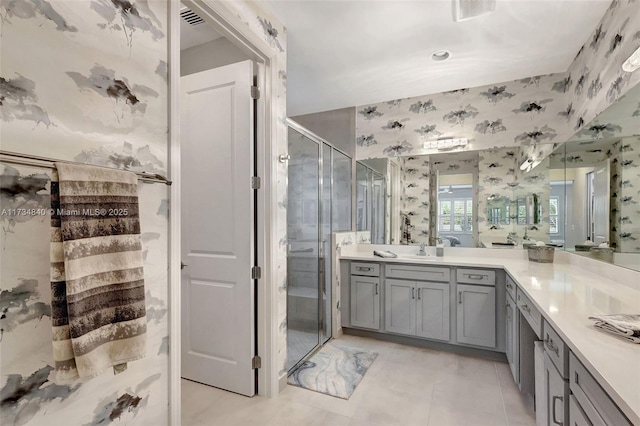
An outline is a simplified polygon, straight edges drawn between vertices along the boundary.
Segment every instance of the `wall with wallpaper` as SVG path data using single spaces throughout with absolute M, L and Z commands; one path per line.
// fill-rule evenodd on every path
M 541 179 L 548 181 L 548 176 L 542 172 L 544 165 L 534 168 L 531 176 L 516 176 L 523 161 L 543 159 L 578 131 L 584 129 L 590 133 L 606 131 L 608 137 L 622 134 L 622 129 L 607 122 L 601 125 L 589 123 L 640 82 L 640 73 L 626 73 L 620 68 L 623 61 L 638 47 L 640 39 L 640 2 L 615 0 L 565 73 L 537 76 L 519 80 L 367 105 L 356 107 L 356 159 L 408 156 L 412 158 L 436 152 L 423 148 L 423 141 L 454 137 L 469 137 L 470 143 L 464 150 L 482 150 L 479 168 L 479 184 L 478 227 L 480 234 L 487 234 L 491 237 L 504 237 L 512 228 L 493 228 L 485 222 L 486 194 L 499 190 L 504 192 L 510 184 L 525 190 L 528 185 L 541 196 L 543 206 L 547 206 L 548 192 L 537 189 Z M 528 234 L 535 238 L 543 239 L 548 229 L 548 213 L 543 211 L 542 226 L 528 227 Z M 435 231 L 424 229 L 430 218 L 422 216 L 417 218 L 420 228 L 412 234 L 412 239 L 419 242 L 415 235 L 426 238 Z M 418 182 L 409 182 L 403 189 L 405 199 L 415 200 Z M 419 169 L 418 175 L 431 172 L 428 168 Z M 520 236 L 525 232 L 521 225 L 516 231 Z M 417 209 L 405 208 L 411 213 Z M 431 205 L 432 217 L 435 211 Z
M 0 3 L 2 62 L 0 66 L 0 138 L 4 150 L 132 170 L 167 174 L 168 158 L 168 49 L 168 1 L 135 0 L 124 2 L 103 0 L 59 1 L 16 0 Z M 74 424 L 93 425 L 121 422 L 128 424 L 168 424 L 168 262 L 169 190 L 164 184 L 139 184 L 148 327 L 148 357 L 130 364 L 125 372 L 116 376 L 106 373 L 90 380 L 63 384 L 55 383 L 52 371 L 49 271 L 49 221 L 47 216 L 0 216 L 1 229 L 0 318 L 0 374 L 1 424 L 6 425 Z M 285 98 L 286 83 L 285 30 L 273 19 L 264 15 L 252 2 L 225 2 L 226 6 L 254 32 L 264 38 L 278 54 L 277 113 L 279 120 L 276 154 L 286 153 Z M 48 208 L 50 169 L 0 164 L 1 208 Z M 277 166 L 277 196 L 282 207 L 277 211 L 275 237 L 280 243 L 276 257 L 279 321 L 286 325 L 286 210 L 286 166 Z M 286 328 L 280 328 L 278 365 L 283 369 L 286 355 Z
M 453 137 L 466 137 L 470 139 L 469 151 L 512 146 L 526 146 L 518 159 L 545 157 L 555 149 L 554 143 L 562 143 L 640 82 L 640 73 L 625 73 L 620 66 L 638 46 L 640 38 L 640 2 L 614 0 L 598 26 L 583 46 L 566 72 L 489 85 L 385 102 L 357 107 L 356 146 L 356 159 L 426 154 L 433 153 L 422 147 L 422 141 Z
M 619 213 L 613 217 L 613 227 L 616 231 L 616 242 L 621 253 L 640 253 L 640 136 L 621 139 L 619 150 L 620 160 L 617 165 L 618 169 L 618 177 L 612 180 L 612 196 L 616 193 L 619 206 Z

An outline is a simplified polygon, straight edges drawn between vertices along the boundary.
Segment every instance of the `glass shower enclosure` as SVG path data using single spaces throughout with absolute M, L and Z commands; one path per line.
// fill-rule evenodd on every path
M 292 121 L 288 119 L 288 150 L 290 158 L 288 162 L 287 227 L 287 359 L 286 368 L 290 373 L 309 356 L 332 337 L 331 305 L 331 232 L 351 230 L 351 176 L 352 160 L 329 143 Z

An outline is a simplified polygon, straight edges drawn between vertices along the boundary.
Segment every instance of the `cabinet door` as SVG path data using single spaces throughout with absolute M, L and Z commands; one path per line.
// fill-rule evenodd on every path
M 569 420 L 571 426 L 593 426 L 593 424 L 588 418 L 586 414 L 582 409 L 576 399 L 574 395 L 570 395 L 569 410 Z
M 545 352 L 544 359 L 544 363 L 545 369 L 544 376 L 544 384 L 547 400 L 547 417 L 549 425 L 568 425 L 569 418 L 569 408 L 568 403 L 569 391 L 568 382 L 563 379 L 547 354 Z
M 450 341 L 450 324 L 449 317 L 450 295 L 450 284 L 429 282 L 416 282 L 417 296 L 417 316 L 416 335 L 423 337 L 447 341 Z
M 518 335 L 518 310 L 517 306 L 509 293 L 507 293 L 506 302 L 506 354 L 511 370 L 513 376 L 516 383 L 519 384 L 519 349 L 518 344 L 519 340 Z
M 352 326 L 366 328 L 376 330 L 380 330 L 380 300 L 379 289 L 380 279 L 376 277 L 368 277 L 351 275 L 350 314 L 350 321 Z
M 495 325 L 496 321 L 495 298 L 495 287 L 464 285 L 457 284 L 457 342 L 479 346 L 494 348 L 496 344 L 496 334 Z
M 416 331 L 416 305 L 415 301 L 416 293 L 415 282 L 402 280 L 390 279 L 385 279 L 385 331 L 410 335 L 415 335 Z

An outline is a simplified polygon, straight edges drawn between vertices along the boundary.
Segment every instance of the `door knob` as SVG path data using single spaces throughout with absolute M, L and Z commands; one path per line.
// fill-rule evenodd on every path
M 181 266 L 180 264 L 181 270 L 188 266 L 188 265 L 181 261 Z

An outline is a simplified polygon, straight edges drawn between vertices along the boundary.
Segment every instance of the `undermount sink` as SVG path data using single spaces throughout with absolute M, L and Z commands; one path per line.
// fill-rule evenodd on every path
M 437 260 L 437 256 L 428 255 L 424 256 L 416 255 L 398 255 L 398 259 L 408 259 L 417 260 L 432 261 Z
M 492 242 L 492 245 L 510 246 L 515 246 L 516 244 L 512 242 Z

